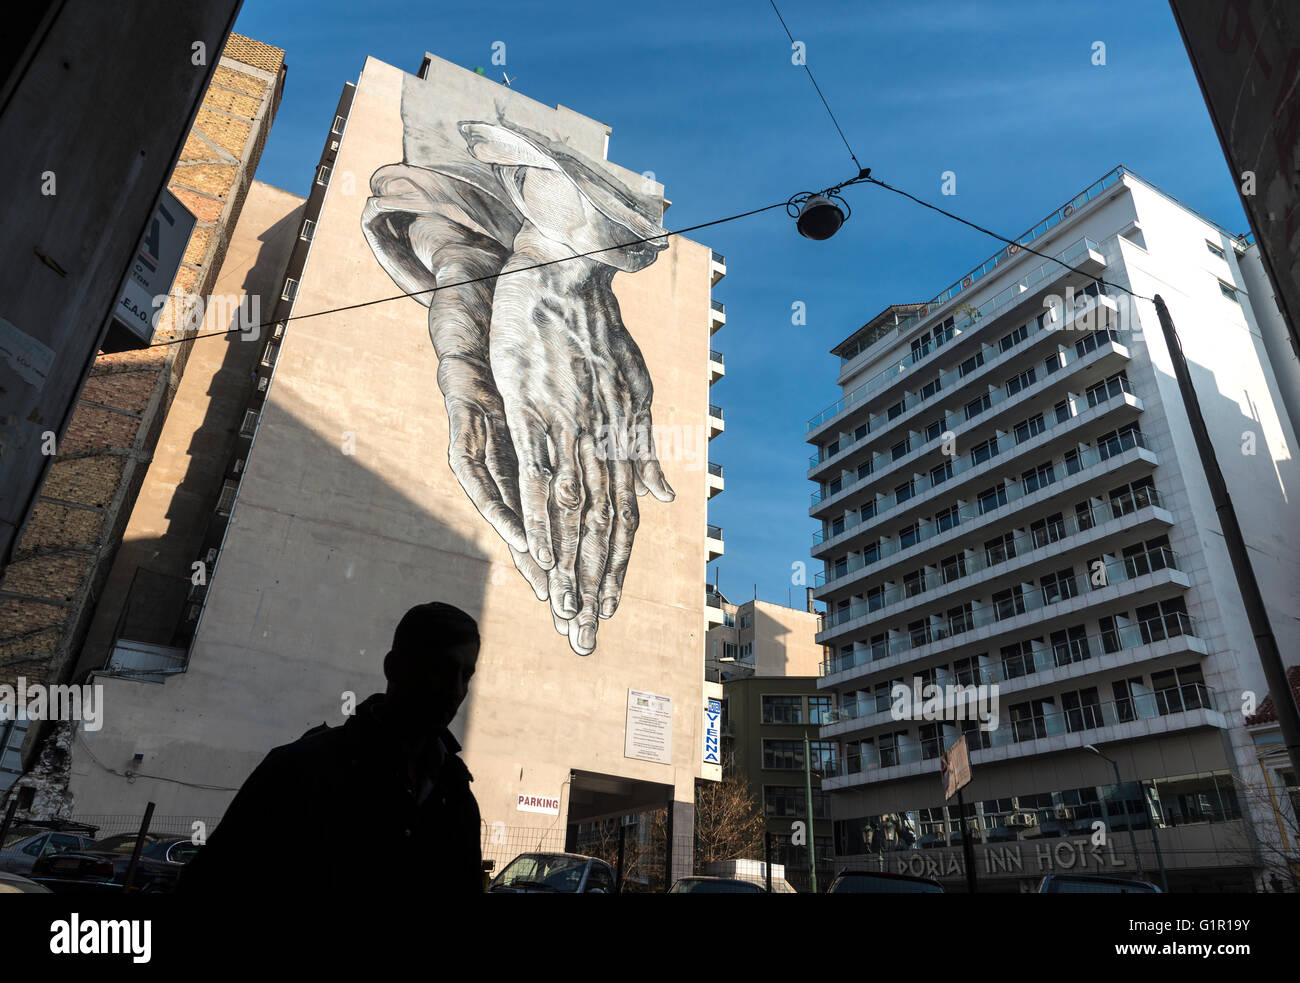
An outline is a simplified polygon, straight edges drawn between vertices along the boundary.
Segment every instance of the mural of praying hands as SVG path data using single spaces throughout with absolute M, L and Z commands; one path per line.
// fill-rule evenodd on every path
M 577 259 L 529 270 L 552 256 L 556 245 L 526 223 L 502 272 L 521 270 L 499 278 L 493 300 L 490 339 L 490 359 L 517 459 L 521 516 L 530 557 L 547 572 L 549 599 L 557 630 L 567 635 L 574 651 L 586 655 L 595 649 L 598 617 L 610 618 L 617 609 L 639 519 L 637 496 L 648 491 L 664 503 L 675 498 L 653 451 L 650 409 L 652 386 L 639 350 L 624 327 L 611 286 L 615 268 L 592 260 Z

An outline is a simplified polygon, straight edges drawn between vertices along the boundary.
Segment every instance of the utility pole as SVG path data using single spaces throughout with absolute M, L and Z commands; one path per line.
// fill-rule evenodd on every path
M 1208 482 L 1226 546 L 1239 587 L 1260 660 L 1276 711 L 1281 732 L 1290 757 L 1292 771 L 1300 775 L 1300 715 L 1249 558 L 1243 536 L 1212 446 L 1177 333 L 1162 296 L 1155 294 L 1154 302 L 1201 461 Z
M 809 738 L 805 729 L 804 736 L 805 776 L 806 788 L 806 801 L 808 821 L 808 827 L 807 831 L 810 883 L 812 893 L 817 894 L 816 856 L 815 851 L 815 830 L 811 778 L 811 763 Z

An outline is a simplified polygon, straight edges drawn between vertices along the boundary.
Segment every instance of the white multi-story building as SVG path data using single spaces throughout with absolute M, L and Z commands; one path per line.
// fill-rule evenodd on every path
M 1268 690 L 1151 296 L 1161 294 L 1170 309 L 1280 644 L 1289 659 L 1300 649 L 1296 437 L 1282 398 L 1295 384 L 1295 364 L 1271 361 L 1259 325 L 1272 298 L 1252 296 L 1238 262 L 1248 245 L 1124 168 L 1117 168 L 929 303 L 891 306 L 835 348 L 842 398 L 809 421 L 815 559 L 825 563 L 815 593 L 828 609 L 817 640 L 832 652 L 819 686 L 836 696 L 832 722 L 820 732 L 840 745 L 831 790 L 837 858 L 964 882 L 958 809 L 939 786 L 940 754 L 966 733 L 974 777 L 964 793 L 979 874 L 995 889 L 1026 889 L 1042 874 L 1065 871 L 1157 875 L 1163 862 L 1171 890 L 1252 890 L 1261 870 L 1247 790 L 1261 779 L 1244 720 Z M 958 720 L 894 698 L 893 685 L 982 686 L 994 718 Z

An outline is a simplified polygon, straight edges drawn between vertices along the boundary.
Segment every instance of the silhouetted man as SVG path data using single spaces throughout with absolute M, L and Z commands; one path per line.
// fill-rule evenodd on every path
M 478 658 L 479 636 L 475 620 L 453 606 L 436 602 L 412 607 L 400 621 L 384 663 L 387 693 L 371 695 L 341 727 L 318 726 L 293 743 L 273 749 L 244 783 L 213 834 L 184 871 L 178 892 L 192 895 L 235 892 L 261 897 L 268 890 L 319 892 L 322 904 L 337 899 L 339 890 L 368 894 L 418 890 L 443 895 L 482 892 L 480 814 L 470 787 L 472 777 L 458 756 L 461 747 L 447 729 L 464 698 Z

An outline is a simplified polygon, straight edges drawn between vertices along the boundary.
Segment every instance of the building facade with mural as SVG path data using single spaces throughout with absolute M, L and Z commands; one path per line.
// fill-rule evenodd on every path
M 428 55 L 416 75 L 368 58 L 357 83 L 346 85 L 303 217 L 301 264 L 291 260 L 262 361 L 268 380 L 250 405 L 251 443 L 230 486 L 229 517 L 182 670 L 151 684 L 105 677 L 105 704 L 119 708 L 101 732 L 81 735 L 98 760 L 119 769 L 136 760 L 132 786 L 78 756 L 72 782 L 78 812 L 116 811 L 155 800 L 160 815 L 217 817 L 266 751 L 321 723 L 341 724 L 348 701 L 384 688 L 381 665 L 399 617 L 414 604 L 441 599 L 476 617 L 483 638 L 477 672 L 453 729 L 463 746 L 485 825 L 485 856 L 507 861 L 513 830 L 558 847 L 567 826 L 669 805 L 676 837 L 691 829 L 695 782 L 719 778 L 720 765 L 705 762 L 705 695 L 722 695 L 704 679 L 705 564 L 716 553 L 708 541 L 708 441 L 721 430 L 721 411 L 711 404 L 711 336 L 725 317 L 710 289 L 725 270 L 711 249 L 665 232 L 663 186 L 606 160 L 609 128 L 564 107 L 547 107 L 485 77 Z

